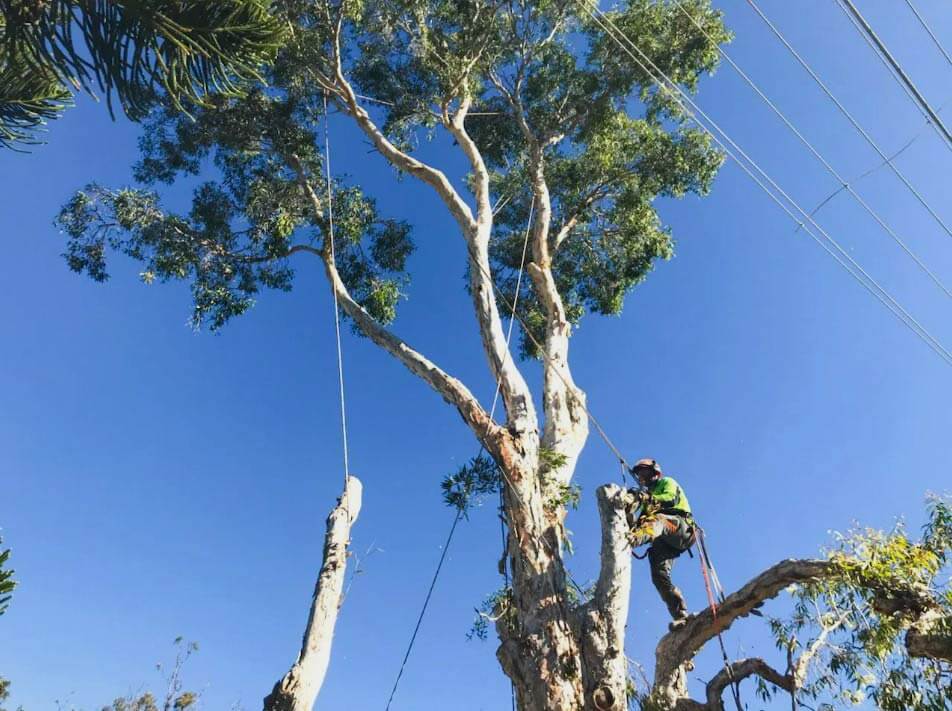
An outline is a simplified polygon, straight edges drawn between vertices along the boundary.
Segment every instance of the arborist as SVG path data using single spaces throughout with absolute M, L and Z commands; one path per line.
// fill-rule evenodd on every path
M 642 487 L 629 489 L 631 503 L 626 512 L 630 529 L 629 540 L 634 555 L 634 549 L 650 543 L 648 554 L 652 581 L 673 618 L 672 629 L 681 625 L 688 616 L 687 605 L 680 591 L 672 582 L 671 573 L 674 561 L 694 544 L 696 536 L 695 525 L 688 500 L 681 486 L 672 478 L 664 475 L 655 459 L 640 459 L 630 470 Z

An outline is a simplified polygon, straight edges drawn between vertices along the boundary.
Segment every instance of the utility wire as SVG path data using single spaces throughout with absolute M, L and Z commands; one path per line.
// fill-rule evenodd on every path
M 892 161 L 909 149 L 922 135 L 931 122 L 927 118 L 922 129 L 915 134 L 885 160 L 880 162 L 863 172 L 850 182 L 853 185 L 872 174 Z M 809 214 L 814 217 L 823 207 L 845 189 L 842 185 L 824 198 Z M 945 107 L 945 103 L 937 109 L 940 113 Z
M 853 188 L 849 183 L 829 162 L 733 59 L 710 35 L 696 19 L 679 1 L 677 5 L 682 12 L 712 44 L 732 67 L 782 121 L 787 127 L 840 184 L 888 234 L 919 267 L 948 297 L 952 298 L 952 292 L 939 278 L 884 220 Z
M 912 80 L 875 32 L 866 19 L 851 0 L 837 0 L 839 6 L 853 21 L 854 26 L 879 55 L 885 60 L 892 69 L 897 80 L 906 90 L 921 111 L 931 118 L 935 128 L 945 140 L 948 148 L 952 149 L 952 135 L 939 116 Z
M 933 42 L 949 64 L 952 65 L 952 58 L 943 46 L 931 27 L 917 9 L 911 0 L 905 0 L 906 3 L 924 29 L 931 38 Z
M 952 238 L 952 230 L 931 206 L 909 180 L 895 165 L 879 145 L 845 107 L 812 68 L 773 23 L 763 12 L 754 0 L 747 0 L 748 3 L 771 30 L 774 34 L 823 91 L 826 95 L 880 157 L 896 176 L 916 198 L 948 236 Z
M 672 80 L 628 37 L 618 29 L 607 15 L 599 9 L 594 0 L 589 0 L 588 11 L 595 22 L 613 38 L 618 46 L 635 61 L 660 89 L 669 93 L 689 118 L 712 137 L 715 142 L 796 222 L 842 266 L 854 278 L 945 361 L 952 366 L 952 354 L 907 311 L 821 227 L 705 112 Z M 789 206 L 754 174 L 751 167 L 757 171 L 770 186 L 786 200 Z M 698 118 L 694 111 L 698 113 L 722 136 L 723 140 Z M 638 59 L 620 38 L 641 55 L 644 61 Z M 793 210 L 800 213 L 814 228 L 808 227 Z M 672 87 L 694 110 L 689 109 L 679 97 L 672 91 Z M 647 68 L 646 63 L 652 66 L 657 75 Z M 739 160 L 738 153 L 748 162 Z M 815 233 L 814 229 L 821 234 L 822 238 Z

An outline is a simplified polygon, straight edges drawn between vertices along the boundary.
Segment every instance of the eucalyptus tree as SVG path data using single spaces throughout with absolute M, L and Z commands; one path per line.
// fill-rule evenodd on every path
M 21 146 L 35 141 L 38 127 L 61 114 L 75 89 L 103 91 L 111 112 L 113 95 L 130 118 L 141 118 L 153 104 L 159 91 L 175 103 L 200 100 L 209 91 L 232 93 L 239 90 L 241 81 L 258 77 L 258 67 L 272 58 L 281 41 L 284 29 L 270 13 L 266 0 L 218 0 L 211 2 L 168 0 L 131 1 L 53 0 L 0 0 L 0 147 Z
M 283 0 L 275 5 L 290 33 L 261 86 L 241 97 L 214 97 L 212 107 L 192 106 L 187 117 L 170 106 L 149 118 L 135 177 L 147 186 L 199 174 L 211 156 L 219 174 L 198 187 L 188 214 L 168 212 L 149 188 L 112 190 L 91 184 L 72 198 L 58 218 L 68 237 L 66 256 L 70 268 L 104 281 L 107 253 L 113 249 L 142 262 L 145 281 L 187 280 L 194 296 L 193 322 L 215 329 L 248 309 L 261 289 L 291 289 L 297 259 L 317 259 L 343 311 L 359 331 L 426 383 L 460 414 L 500 471 L 512 587 L 500 599 L 498 658 L 522 709 L 622 709 L 629 690 L 624 638 L 630 582 L 630 557 L 625 540 L 627 492 L 609 484 L 596 492 L 602 527 L 601 568 L 591 599 L 578 601 L 566 578 L 564 522 L 576 463 L 589 434 L 585 394 L 573 379 L 569 356 L 572 329 L 586 313 L 618 314 L 628 291 L 644 279 L 656 261 L 672 255 L 673 236 L 655 209 L 656 198 L 707 193 L 723 158 L 644 72 L 621 58 L 610 36 L 591 18 L 586 0 L 343 0 Z M 451 217 L 466 248 L 467 287 L 484 358 L 500 389 L 506 420 L 496 423 L 467 385 L 392 329 L 401 293 L 408 288 L 407 261 L 415 246 L 433 238 L 413 236 L 407 222 L 381 215 L 363 186 L 325 180 L 320 137 L 326 103 L 354 123 L 394 172 L 424 183 Z M 663 1 L 625 0 L 609 15 L 614 24 L 644 49 L 659 68 L 690 92 L 718 62 L 717 48 L 702 32 L 722 43 L 730 36 L 709 0 L 682 0 L 679 8 Z M 471 169 L 464 186 L 418 155 L 417 142 L 426 132 L 444 132 Z M 523 372 L 526 364 L 510 351 L 502 321 L 518 290 L 523 356 L 538 359 L 543 373 L 540 412 Z M 532 216 L 525 281 L 516 278 L 530 211 Z

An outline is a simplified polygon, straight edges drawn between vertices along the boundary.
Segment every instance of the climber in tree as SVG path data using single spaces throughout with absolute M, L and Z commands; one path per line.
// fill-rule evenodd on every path
M 695 538 L 695 526 L 688 500 L 679 484 L 673 478 L 663 475 L 661 468 L 654 459 L 641 459 L 630 470 L 641 485 L 641 489 L 630 489 L 632 503 L 627 512 L 630 530 L 629 540 L 633 549 L 651 543 L 648 553 L 652 581 L 673 618 L 672 628 L 680 625 L 688 616 L 687 606 L 681 593 L 671 580 L 671 572 L 674 560 L 693 545 Z

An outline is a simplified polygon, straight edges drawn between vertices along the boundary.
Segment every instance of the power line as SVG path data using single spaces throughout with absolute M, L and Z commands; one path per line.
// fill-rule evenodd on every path
M 747 0 L 748 3 L 774 34 L 823 91 L 855 129 L 877 153 L 880 157 L 948 236 L 952 238 L 952 230 L 931 206 L 922 195 L 912 184 L 902 171 L 895 166 L 890 158 L 878 144 L 839 100 L 813 69 L 767 16 L 763 12 L 754 0 Z
M 952 354 L 933 336 L 867 272 L 820 226 L 705 112 L 672 80 L 651 61 L 649 57 L 600 10 L 594 0 L 589 0 L 591 4 L 587 8 L 592 18 L 615 42 L 660 88 L 670 94 L 689 118 L 712 137 L 715 142 L 796 222 L 865 288 L 869 291 L 901 321 L 945 361 L 952 366 Z M 697 117 L 670 89 L 665 80 L 725 139 L 720 138 Z M 791 205 L 786 204 L 755 175 L 747 162 Z M 823 237 L 821 238 L 794 213 L 790 206 L 796 209 Z M 645 61 L 640 61 L 618 38 L 623 38 Z M 647 68 L 645 62 L 653 67 L 657 75 Z M 743 156 L 747 163 L 740 160 L 736 154 Z M 727 147 L 725 140 L 737 153 Z
M 952 297 L 952 293 L 939 278 L 881 217 L 853 188 L 846 180 L 829 162 L 733 59 L 710 35 L 696 19 L 679 1 L 677 5 L 682 12 L 713 45 L 733 68 L 783 122 L 790 130 L 810 151 L 814 156 L 841 185 L 887 233 L 920 268 L 947 296 Z
M 867 177 L 897 158 L 912 146 L 923 134 L 925 130 L 931 122 L 927 119 L 924 124 L 922 129 L 915 134 L 885 160 L 878 163 L 865 171 L 852 180 L 850 184 L 854 184 Z M 814 217 L 819 211 L 823 207 L 845 189 L 842 185 L 833 191 L 822 200 L 817 205 L 809 214 Z M 937 109 L 940 113 L 945 107 L 945 103 Z
M 869 24 L 862 14 L 851 0 L 837 0 L 839 6 L 853 21 L 854 26 L 881 57 L 885 59 L 894 72 L 894 77 L 906 88 L 907 92 L 922 111 L 931 118 L 936 129 L 945 140 L 948 147 L 952 150 L 952 135 L 939 116 L 930 104 Z
M 942 45 L 940 41 L 923 16 L 919 12 L 911 0 L 905 0 L 907 5 L 913 13 L 921 25 L 930 37 L 935 45 L 942 54 L 948 63 L 952 66 L 952 58 Z

